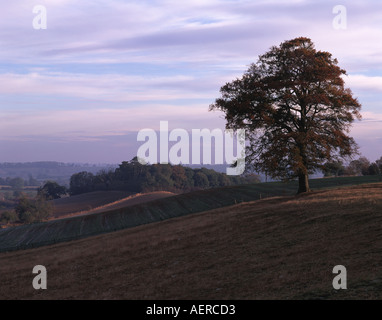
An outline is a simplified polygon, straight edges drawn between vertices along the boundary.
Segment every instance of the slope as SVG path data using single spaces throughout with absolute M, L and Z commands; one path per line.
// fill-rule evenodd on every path
M 66 241 L 78 239 L 140 225 L 159 221 L 240 203 L 261 199 L 265 197 L 294 194 L 298 184 L 294 181 L 289 183 L 274 182 L 270 183 L 261 183 L 226 187 L 197 191 L 156 200 L 119 209 L 87 215 L 79 216 L 22 226 L 3 229 L 0 230 L 0 252 L 31 248 Z M 348 177 L 350 178 L 318 179 L 311 180 L 312 187 L 317 189 L 349 184 L 362 183 L 366 181 L 380 178 L 356 177 Z
M 54 215 L 53 219 L 70 217 L 88 214 L 99 213 L 112 210 L 119 209 L 138 204 L 146 203 L 155 200 L 175 195 L 174 193 L 162 191 L 143 193 L 136 193 L 122 198 L 118 197 L 114 202 L 113 198 L 108 194 L 114 191 L 108 191 L 104 192 L 93 192 L 89 194 L 84 194 L 80 201 L 84 201 L 86 195 L 90 195 L 89 200 L 93 205 L 86 205 L 86 201 L 82 207 L 77 205 L 78 201 L 76 196 L 62 199 L 62 200 L 66 200 L 64 206 L 60 202 L 58 209 L 55 205 Z M 99 196 L 103 197 L 97 203 L 95 199 Z M 127 195 L 121 191 L 121 194 Z M 69 201 L 73 198 L 74 201 Z
M 88 238 L 39 248 L 0 254 L 0 259 L 7 262 L 0 265 L 1 282 L 0 299 L 382 299 L 382 230 L 382 183 L 333 190 L 319 191 L 303 196 L 285 196 L 244 203 Z M 32 288 L 32 267 L 38 264 L 46 266 L 48 274 L 48 290 L 37 291 Z M 335 265 L 344 265 L 348 271 L 348 290 L 335 291 L 332 286 L 333 275 L 332 270 Z
M 107 204 L 124 198 L 133 194 L 131 192 L 123 191 L 96 191 L 78 195 L 52 200 L 50 201 L 53 205 L 54 213 L 54 217 L 56 218 L 79 212 L 90 210 L 97 207 L 102 206 Z

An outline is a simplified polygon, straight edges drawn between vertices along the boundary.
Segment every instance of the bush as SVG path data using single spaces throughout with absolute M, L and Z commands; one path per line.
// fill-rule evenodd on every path
M 10 223 L 14 222 L 18 220 L 18 217 L 15 211 L 4 211 L 0 216 L 0 222 L 3 223 Z
M 19 220 L 23 223 L 27 223 L 38 222 L 42 221 L 48 218 L 52 213 L 52 207 L 41 195 L 32 200 L 25 197 L 20 198 L 18 205 L 14 208 Z

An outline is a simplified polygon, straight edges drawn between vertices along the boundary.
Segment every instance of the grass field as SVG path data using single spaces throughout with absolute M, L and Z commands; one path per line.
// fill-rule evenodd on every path
M 262 199 L 267 197 L 292 195 L 296 193 L 297 187 L 297 182 L 284 183 L 278 182 L 271 182 L 211 189 L 198 191 L 155 200 L 145 203 L 109 211 L 45 222 L 36 224 L 19 226 L 0 230 L 0 252 L 14 250 L 30 248 L 83 238 L 126 228 L 130 228 L 145 224 L 196 213 L 240 203 Z M 374 182 L 379 180 L 380 176 L 368 176 L 364 177 L 354 177 L 310 180 L 313 189 L 333 188 L 343 186 Z
M 53 205 L 54 211 L 54 217 L 56 218 L 77 212 L 88 211 L 93 209 L 124 198 L 133 194 L 131 192 L 123 191 L 98 191 L 57 199 L 50 201 Z
M 49 246 L 0 254 L 1 264 L 0 299 L 382 299 L 382 183 L 367 185 L 352 186 L 333 190 L 323 190 L 300 196 L 283 196 L 243 203 L 145 225 L 88 238 Z M 32 288 L 32 267 L 38 264 L 45 265 L 48 273 L 48 290 L 37 291 Z M 348 290 L 335 291 L 332 286 L 333 275 L 332 270 L 335 265 L 345 265 L 348 273 Z
M 89 210 L 85 210 L 80 212 L 75 212 L 71 214 L 63 216 L 64 217 L 80 215 L 89 214 L 100 213 L 112 210 L 121 209 L 134 205 L 146 203 L 154 200 L 161 199 L 171 196 L 174 196 L 175 194 L 171 192 L 161 191 L 156 191 L 158 192 L 139 193 L 128 196 L 115 201 L 109 202 L 102 205 Z

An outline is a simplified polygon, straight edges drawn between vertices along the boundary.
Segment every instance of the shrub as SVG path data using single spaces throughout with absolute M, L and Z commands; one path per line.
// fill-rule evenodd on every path
M 52 211 L 52 206 L 41 196 L 39 196 L 34 199 L 29 199 L 25 197 L 20 198 L 18 205 L 14 208 L 19 220 L 24 223 L 40 222 L 47 218 L 51 215 Z
M 0 222 L 3 223 L 10 223 L 14 222 L 18 220 L 18 217 L 15 211 L 4 211 L 0 216 Z

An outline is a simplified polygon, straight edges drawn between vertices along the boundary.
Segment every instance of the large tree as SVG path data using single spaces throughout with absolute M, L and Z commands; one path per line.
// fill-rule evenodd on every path
M 218 109 L 224 111 L 227 122 L 227 128 L 234 129 L 245 128 L 249 143 L 246 158 L 248 165 L 258 172 L 264 172 L 274 178 L 291 179 L 299 178 L 299 193 L 310 191 L 308 180 L 308 176 L 328 161 L 336 161 L 348 157 L 357 152 L 357 146 L 353 138 L 348 135 L 350 126 L 353 121 L 361 118 L 359 111 L 361 106 L 350 90 L 344 86 L 343 77 L 347 72 L 339 67 L 337 59 L 333 59 L 330 53 L 316 50 L 313 42 L 309 38 L 301 37 L 274 46 L 267 52 L 259 57 L 258 61 L 252 64 L 242 77 L 224 85 L 220 90 L 221 96 L 210 106 L 210 110 Z

